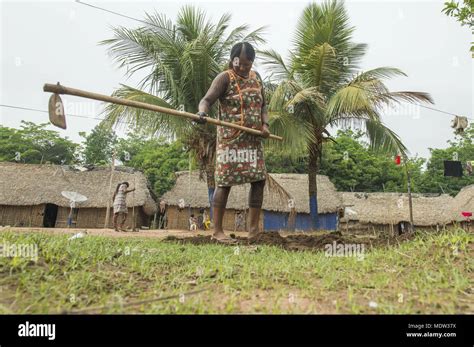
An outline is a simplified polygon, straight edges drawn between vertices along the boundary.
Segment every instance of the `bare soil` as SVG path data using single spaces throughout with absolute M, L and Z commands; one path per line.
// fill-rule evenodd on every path
M 246 237 L 238 236 L 230 234 L 237 242 L 233 244 L 224 244 L 212 239 L 210 235 L 200 235 L 189 237 L 180 238 L 173 235 L 168 236 L 163 240 L 166 242 L 177 242 L 183 244 L 203 245 L 206 244 L 220 244 L 233 247 L 240 245 L 246 246 L 251 245 L 264 245 L 280 247 L 287 250 L 296 251 L 314 251 L 323 250 L 329 244 L 362 244 L 369 249 L 373 247 L 382 247 L 396 245 L 402 242 L 410 240 L 414 236 L 403 234 L 403 235 L 391 237 L 383 235 L 376 237 L 369 236 L 363 237 L 357 237 L 353 235 L 344 235 L 339 232 L 330 232 L 322 235 L 308 234 L 310 235 L 295 234 L 283 236 L 276 232 L 266 232 L 260 234 L 254 238 L 250 239 Z

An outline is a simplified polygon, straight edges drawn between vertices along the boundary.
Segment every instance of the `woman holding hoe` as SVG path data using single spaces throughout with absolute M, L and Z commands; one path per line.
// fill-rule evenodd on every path
M 216 166 L 215 174 L 216 188 L 213 199 L 214 234 L 213 239 L 223 243 L 234 243 L 235 240 L 225 235 L 222 224 L 228 197 L 231 187 L 240 184 L 251 183 L 251 188 L 249 194 L 249 217 L 250 221 L 249 238 L 255 237 L 259 232 L 259 220 L 266 177 L 266 170 L 263 149 L 263 138 L 237 129 L 218 126 L 217 131 Z M 266 105 L 262 79 L 256 71 L 251 70 L 255 57 L 255 50 L 249 43 L 243 42 L 235 45 L 231 50 L 229 68 L 214 79 L 208 91 L 199 104 L 199 110 L 198 114 L 201 118 L 200 123 L 205 123 L 210 107 L 219 99 L 219 119 L 262 131 L 265 138 L 270 136 Z

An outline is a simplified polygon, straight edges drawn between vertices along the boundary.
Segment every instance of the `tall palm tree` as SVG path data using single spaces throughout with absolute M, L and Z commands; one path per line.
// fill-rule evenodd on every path
M 406 156 L 407 150 L 398 135 L 384 125 L 381 119 L 381 112 L 387 105 L 401 101 L 414 102 L 433 102 L 428 93 L 407 91 L 390 92 L 382 80 L 387 78 L 405 75 L 401 70 L 389 67 L 382 67 L 362 72 L 358 70 L 358 65 L 367 48 L 365 44 L 357 44 L 352 42 L 353 27 L 349 26 L 347 13 L 342 2 L 334 0 L 320 5 L 313 3 L 307 6 L 299 19 L 291 51 L 287 63 L 278 52 L 271 50 L 262 51 L 258 53 L 264 59 L 263 64 L 271 68 L 274 87 L 269 105 L 272 132 L 283 136 L 286 141 L 280 145 L 290 148 L 292 155 L 305 151 L 308 155 L 309 201 L 313 228 L 318 229 L 317 196 L 317 183 L 316 178 L 320 168 L 323 142 L 331 140 L 328 128 L 332 126 L 353 126 L 365 130 L 372 148 L 390 153 L 400 153 Z
M 142 72 L 144 76 L 137 89 L 123 84 L 112 95 L 125 99 L 140 101 L 164 107 L 184 110 L 193 113 L 197 112 L 199 102 L 207 91 L 216 75 L 225 69 L 231 47 L 237 42 L 242 40 L 254 43 L 265 42 L 262 38 L 263 26 L 250 32 L 248 25 L 241 25 L 228 32 L 231 15 L 226 13 L 214 24 L 207 20 L 204 12 L 192 6 L 185 6 L 179 11 L 175 24 L 163 14 L 146 14 L 144 25 L 133 30 L 122 27 L 114 28 L 114 38 L 100 42 L 109 47 L 108 51 L 119 66 L 127 68 L 127 76 Z M 122 122 L 130 124 L 144 133 L 160 135 L 170 138 L 180 138 L 186 145 L 200 166 L 201 172 L 206 174 L 209 196 L 212 196 L 215 187 L 214 170 L 216 131 L 214 125 L 197 126 L 183 118 L 111 104 L 105 110 L 105 122 L 110 125 L 117 125 Z M 217 109 L 213 107 L 209 115 L 215 118 Z

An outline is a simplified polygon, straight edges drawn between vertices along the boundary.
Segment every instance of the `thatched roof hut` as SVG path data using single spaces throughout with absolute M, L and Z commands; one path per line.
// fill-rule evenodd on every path
M 109 188 L 111 170 L 107 168 L 96 168 L 86 171 L 77 170 L 67 166 L 50 165 L 22 164 L 3 162 L 0 165 L 0 205 L 13 206 L 31 206 L 45 204 L 54 204 L 61 207 L 69 207 L 69 200 L 61 195 L 61 191 L 72 191 L 77 192 L 87 197 L 87 201 L 77 204 L 77 208 L 106 208 L 107 200 L 111 200 Z M 119 182 L 128 181 L 131 187 L 136 186 L 135 194 L 127 194 L 127 206 L 140 206 L 147 215 L 153 215 L 157 209 L 156 203 L 151 194 L 146 177 L 140 172 L 127 168 L 117 167 L 114 173 L 112 183 L 113 191 Z
M 195 208 L 209 208 L 209 203 L 207 185 L 205 180 L 199 180 L 199 171 L 192 171 L 190 175 L 188 171 L 176 172 L 177 180 L 173 188 L 162 196 L 168 205 L 178 205 L 182 198 L 185 205 Z M 294 201 L 294 205 L 297 213 L 309 213 L 308 175 L 304 174 L 270 174 L 271 178 L 287 192 Z M 327 176 L 317 175 L 318 195 L 318 211 L 320 214 L 325 213 L 334 213 L 341 204 L 341 198 L 334 186 Z M 268 189 L 271 183 L 267 181 L 262 209 L 267 211 L 290 212 L 289 202 L 287 198 L 275 197 L 277 195 L 273 189 Z M 243 210 L 248 207 L 248 196 L 250 188 L 250 184 L 245 184 L 232 187 L 228 200 L 227 209 Z
M 474 185 L 470 185 L 461 189 L 461 191 L 454 197 L 450 211 L 450 216 L 453 221 L 465 221 L 467 217 L 461 216 L 461 212 L 465 211 L 466 212 L 470 212 L 474 213 Z M 474 220 L 472 216 L 470 220 Z
M 408 193 L 368 193 L 342 192 L 343 205 L 348 208 L 349 213 L 346 213 L 340 222 L 357 221 L 361 223 L 384 224 L 396 224 L 400 222 L 410 222 Z M 451 223 L 449 210 L 454 200 L 451 196 L 445 194 L 437 196 L 432 196 L 421 194 L 412 194 L 413 214 L 414 224 L 420 226 L 443 225 Z

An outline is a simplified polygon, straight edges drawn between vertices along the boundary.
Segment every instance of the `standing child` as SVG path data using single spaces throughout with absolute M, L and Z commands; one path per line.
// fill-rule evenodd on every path
M 197 231 L 197 220 L 194 216 L 194 214 L 191 214 L 191 215 L 189 219 L 190 230 L 192 231 L 194 231 L 192 230 Z

